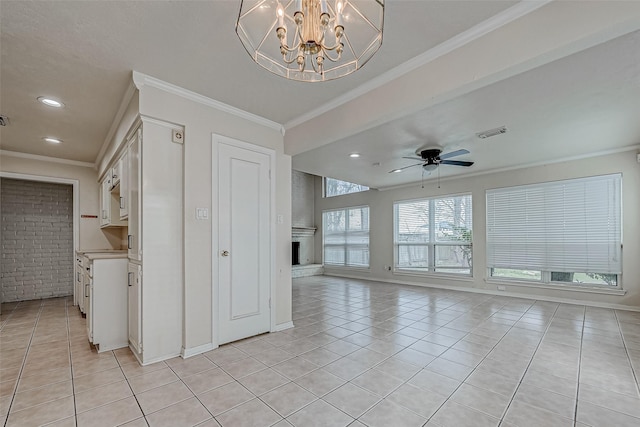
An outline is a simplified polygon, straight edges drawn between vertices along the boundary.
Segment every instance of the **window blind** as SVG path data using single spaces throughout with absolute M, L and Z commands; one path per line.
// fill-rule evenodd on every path
M 323 235 L 324 263 L 331 265 L 339 265 L 365 267 L 369 267 L 369 207 L 364 207 L 350 208 L 328 211 L 323 212 Z
M 487 266 L 491 268 L 507 268 L 529 270 L 621 274 L 621 174 L 609 175 L 497 189 L 487 191 Z

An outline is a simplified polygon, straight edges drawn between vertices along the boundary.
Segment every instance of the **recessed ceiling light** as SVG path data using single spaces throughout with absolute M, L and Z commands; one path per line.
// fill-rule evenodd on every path
M 62 140 L 58 139 L 59 138 L 47 137 L 42 138 L 47 142 L 50 143 L 54 144 L 58 144 L 62 143 Z
M 392 173 L 398 173 L 402 172 L 402 169 L 395 169 L 390 172 Z
M 353 158 L 357 158 L 361 156 L 360 155 L 359 153 L 351 153 L 349 156 L 349 157 Z
M 38 101 L 39 101 L 45 105 L 52 107 L 59 108 L 64 107 L 64 104 L 61 102 L 52 98 L 44 97 L 37 97 Z

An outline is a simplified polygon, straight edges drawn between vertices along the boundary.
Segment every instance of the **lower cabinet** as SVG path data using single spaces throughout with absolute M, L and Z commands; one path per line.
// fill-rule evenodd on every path
M 130 346 L 135 353 L 139 355 L 142 351 L 141 308 L 141 265 L 129 262 L 128 267 L 128 340 Z
M 99 258 L 106 256 L 98 254 L 88 255 L 89 263 L 86 286 L 88 293 L 88 302 L 86 306 L 87 328 L 89 339 L 97 348 L 99 352 L 111 350 L 128 346 L 127 317 L 128 296 L 126 282 L 128 261 L 125 253 L 117 258 L 112 255 L 107 258 Z

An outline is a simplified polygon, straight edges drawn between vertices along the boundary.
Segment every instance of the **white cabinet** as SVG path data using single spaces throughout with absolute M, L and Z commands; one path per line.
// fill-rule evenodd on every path
M 121 181 L 122 168 L 122 164 L 118 161 L 110 170 L 111 176 L 111 189 L 115 188 Z
M 119 191 L 119 217 L 121 220 L 125 220 L 128 218 L 128 214 L 129 196 L 128 192 L 129 184 L 128 176 L 129 172 L 128 157 L 128 151 L 125 151 L 118 161 L 118 165 L 117 168 L 120 174 Z
M 74 283 L 74 302 L 78 307 L 81 312 L 84 313 L 84 287 L 83 266 L 82 262 L 83 258 L 81 254 L 77 253 L 76 256 L 75 270 Z
M 129 288 L 128 331 L 129 346 L 142 365 L 178 356 L 182 350 L 184 273 L 183 268 L 183 145 L 172 142 L 172 130 L 176 126 L 153 119 L 141 118 L 141 127 L 136 131 L 127 148 L 129 160 L 128 181 L 129 206 L 128 219 Z
M 86 282 L 88 294 L 88 303 L 86 309 L 88 339 L 102 352 L 128 346 L 127 304 L 128 300 L 128 294 L 126 282 L 128 261 L 125 253 L 118 254 L 93 253 L 85 255 L 89 262 L 86 278 Z
M 142 248 L 141 245 L 141 228 L 140 224 L 141 220 L 141 198 L 140 194 L 141 180 L 140 176 L 141 172 L 141 147 L 142 129 L 138 129 L 130 140 L 127 150 L 128 168 L 127 175 L 128 175 L 127 198 L 126 203 L 128 203 L 128 238 L 127 245 L 129 258 L 137 261 L 141 261 Z
M 102 181 L 100 185 L 100 213 L 100 223 L 101 227 L 108 226 L 111 220 L 110 215 L 111 211 L 110 206 L 110 189 L 111 181 L 110 176 Z
M 141 279 L 141 266 L 138 264 L 129 262 L 128 267 L 128 343 L 132 346 L 136 353 L 142 353 L 141 315 L 141 288 L 142 284 Z
M 109 172 L 101 182 L 100 189 L 101 210 L 100 221 L 101 227 L 121 227 L 127 225 L 127 220 L 120 220 L 120 199 L 119 186 L 112 188 L 112 176 Z

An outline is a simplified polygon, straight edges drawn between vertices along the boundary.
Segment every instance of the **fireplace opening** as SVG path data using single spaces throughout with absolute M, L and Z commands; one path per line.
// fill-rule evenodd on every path
M 300 265 L 300 242 L 292 242 L 292 265 Z

